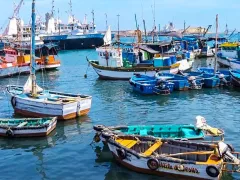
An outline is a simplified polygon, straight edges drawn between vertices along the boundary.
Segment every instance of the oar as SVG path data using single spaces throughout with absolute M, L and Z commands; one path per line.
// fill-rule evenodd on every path
M 166 157 L 178 156 L 183 155 L 201 155 L 214 154 L 214 151 L 197 151 L 193 152 L 189 152 L 179 153 L 166 155 Z

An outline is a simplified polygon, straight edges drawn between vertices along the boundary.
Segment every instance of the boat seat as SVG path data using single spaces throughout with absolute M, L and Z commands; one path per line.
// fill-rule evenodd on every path
M 160 141 L 156 141 L 158 142 L 154 142 L 156 143 L 154 144 L 148 149 L 143 153 L 142 154 L 142 155 L 147 156 L 153 155 L 151 154 L 158 149 L 163 143 Z
M 131 148 L 139 141 L 135 140 L 130 140 L 118 139 L 115 141 L 125 147 L 130 149 Z
M 25 122 L 20 123 L 17 127 L 22 127 L 28 124 L 29 123 L 25 121 Z

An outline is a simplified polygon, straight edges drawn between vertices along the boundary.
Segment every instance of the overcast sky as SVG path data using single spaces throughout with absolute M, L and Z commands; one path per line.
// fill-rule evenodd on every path
M 235 28 L 240 29 L 240 25 L 239 21 L 240 17 L 240 0 L 155 0 L 155 9 L 156 25 L 160 24 L 161 28 L 170 21 L 171 21 L 175 24 L 176 28 L 183 28 L 183 22 L 186 21 L 186 26 L 192 25 L 190 26 L 200 27 L 198 26 L 206 27 L 211 23 L 213 26 L 211 31 L 214 31 L 215 25 L 215 18 L 216 14 L 219 14 L 219 29 L 224 32 L 226 23 L 227 23 L 230 30 Z M 108 24 L 111 25 L 112 29 L 117 29 L 117 14 L 120 14 L 120 29 L 124 30 L 133 29 L 135 28 L 135 19 L 134 14 L 136 13 L 140 28 L 143 28 L 142 23 L 142 19 L 145 19 L 147 28 L 149 31 L 153 26 L 153 18 L 154 0 L 72 0 L 73 8 L 73 12 L 76 18 L 82 21 L 86 13 L 89 21 L 92 19 L 91 12 L 93 8 L 95 12 L 95 20 L 98 30 L 105 30 L 105 13 L 108 17 Z M 8 21 L 8 19 L 13 13 L 13 5 L 14 1 L 18 4 L 20 0 L 0 0 L 2 7 L 0 13 L 0 26 L 4 27 Z M 57 11 L 60 10 L 60 18 L 65 22 L 67 22 L 67 11 L 69 11 L 69 0 L 55 0 L 55 15 L 57 18 Z M 46 12 L 50 12 L 52 7 L 52 0 L 36 0 L 36 6 L 37 12 L 44 20 Z M 31 14 L 31 0 L 24 0 L 24 3 L 20 11 L 20 17 L 27 23 L 29 22 Z

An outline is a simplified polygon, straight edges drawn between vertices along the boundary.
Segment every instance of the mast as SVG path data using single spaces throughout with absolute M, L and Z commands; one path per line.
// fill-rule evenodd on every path
M 184 19 L 184 31 L 182 32 L 185 32 L 186 28 L 186 23 Z
M 52 17 L 54 17 L 54 0 L 52 0 L 52 11 L 51 14 L 52 12 Z
M 214 74 L 216 74 L 217 68 L 217 46 L 218 32 L 218 13 L 216 16 L 216 32 L 215 47 L 215 55 L 214 70 Z
M 31 69 L 32 85 L 32 96 L 36 96 L 37 95 L 36 88 L 36 83 L 35 68 L 36 64 L 35 59 L 35 20 L 36 16 L 35 11 L 35 0 L 32 0 L 32 19 L 31 36 Z
M 94 23 L 95 19 L 94 15 L 94 11 L 93 9 L 91 13 L 92 13 L 93 28 L 93 32 L 94 31 L 94 27 L 95 21 Z
M 137 17 L 135 13 L 135 18 L 136 28 L 138 31 L 138 28 Z
M 145 20 L 143 19 L 144 30 L 145 36 L 145 42 L 147 42 L 147 34 L 146 29 Z
M 58 10 L 58 24 L 59 34 L 60 36 L 60 24 L 59 11 L 59 7 Z
M 106 23 L 106 31 L 108 28 L 108 24 L 107 17 L 107 13 L 105 13 Z
M 119 19 L 120 15 L 118 13 L 117 17 L 118 15 L 118 47 L 119 45 L 120 40 L 119 29 Z

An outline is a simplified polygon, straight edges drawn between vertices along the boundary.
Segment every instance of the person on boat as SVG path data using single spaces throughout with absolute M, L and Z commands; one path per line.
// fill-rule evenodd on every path
M 138 54 L 139 62 L 142 63 L 143 59 L 142 55 L 143 57 L 143 55 L 141 51 L 139 49 Z

